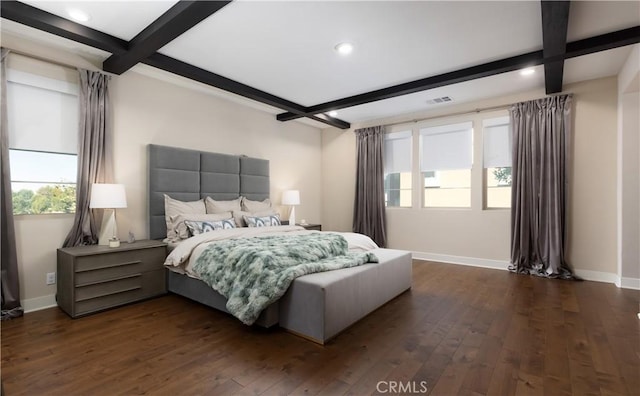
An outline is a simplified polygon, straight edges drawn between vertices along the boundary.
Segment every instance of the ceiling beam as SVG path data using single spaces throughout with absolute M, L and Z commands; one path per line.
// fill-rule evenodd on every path
M 312 106 L 307 108 L 308 114 L 317 114 L 391 98 L 453 84 L 472 80 L 542 64 L 542 51 L 536 51 L 521 55 L 450 72 L 384 88 Z M 276 115 L 279 121 L 287 121 L 299 118 L 300 115 L 289 112 Z
M 11 0 L 2 0 L 0 3 L 0 17 L 22 24 L 59 36 L 114 54 L 122 54 L 126 52 L 128 47 L 127 41 L 115 37 L 90 28 L 20 2 Z
M 20 2 L 9 0 L 1 0 L 0 5 L 0 16 L 28 26 L 118 55 L 127 53 L 131 45 L 126 41 L 79 24 Z M 329 116 L 323 117 L 312 114 L 308 114 L 305 107 L 219 75 L 155 52 L 141 62 L 161 69 L 260 102 L 340 129 L 349 129 L 350 123 Z M 207 3 L 207 1 L 201 1 L 198 3 Z
M 426 90 L 516 70 L 541 64 L 575 57 L 634 44 L 640 42 L 640 25 L 630 28 L 573 42 L 566 44 L 566 53 L 546 59 L 542 50 L 479 65 L 410 82 L 401 84 L 308 107 L 305 115 L 322 113 L 332 110 L 337 110 Z M 279 121 L 287 121 L 299 118 L 301 115 L 289 112 L 276 115 Z
M 566 59 L 590 54 L 603 51 L 635 44 L 640 42 L 640 26 L 635 26 L 633 27 L 572 42 L 566 44 L 566 53 L 564 57 Z
M 306 115 L 306 108 L 295 103 L 249 86 L 197 67 L 192 65 L 159 53 L 155 53 L 141 62 L 146 64 L 187 78 L 208 85 L 281 109 L 342 129 L 349 129 L 350 123 L 332 117 L 322 118 L 315 115 Z
M 181 0 L 148 26 L 128 43 L 128 51 L 124 53 L 110 56 L 103 64 L 103 70 L 120 75 L 182 34 L 230 3 L 230 1 L 199 1 Z
M 542 27 L 543 45 L 543 55 L 545 59 L 563 56 L 566 52 L 566 46 L 570 4 L 570 1 L 555 1 L 543 0 L 541 3 Z M 554 61 L 544 62 L 545 84 L 546 94 L 551 94 L 561 92 L 563 79 L 564 59 Z

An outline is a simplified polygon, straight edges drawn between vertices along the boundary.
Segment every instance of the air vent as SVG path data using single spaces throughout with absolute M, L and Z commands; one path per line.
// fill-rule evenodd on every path
M 448 96 L 445 96 L 441 97 L 430 99 L 426 101 L 429 104 L 439 104 L 449 102 L 453 101 L 451 100 L 453 99 Z

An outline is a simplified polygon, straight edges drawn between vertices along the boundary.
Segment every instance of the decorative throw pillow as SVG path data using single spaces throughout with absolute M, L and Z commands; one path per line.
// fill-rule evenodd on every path
M 277 213 L 273 210 L 268 210 L 264 211 L 252 212 L 240 211 L 236 211 L 232 212 L 236 225 L 236 227 L 247 227 L 247 224 L 244 219 L 245 216 L 253 217 L 257 217 L 274 215 Z
M 183 214 L 175 216 L 172 216 L 172 223 L 177 225 L 175 227 L 175 232 L 177 236 L 178 240 L 171 242 L 178 242 L 181 240 L 189 238 L 191 235 L 189 230 L 186 224 L 185 225 L 185 220 L 194 221 L 217 221 L 224 220 L 228 219 L 232 217 L 232 212 L 224 212 L 226 213 L 214 214 Z
M 256 217 L 248 216 L 244 216 L 244 220 L 249 227 L 260 227 L 277 226 L 281 225 L 280 219 L 278 214 L 273 215 Z
M 210 197 L 206 197 L 205 202 L 206 209 L 206 213 L 211 214 L 216 214 L 226 212 L 241 211 L 241 205 L 242 197 L 237 197 L 239 198 L 233 200 L 217 201 Z
M 188 228 L 191 235 L 193 236 L 212 231 L 226 229 L 230 229 L 235 228 L 235 223 L 232 218 L 216 221 L 195 221 L 185 220 L 184 222 Z
M 242 201 L 242 211 L 249 212 L 257 212 L 269 210 L 272 208 L 272 204 L 269 198 L 262 201 L 258 201 L 250 200 L 244 197 Z
M 180 240 L 175 231 L 176 224 L 172 222 L 171 218 L 181 214 L 206 214 L 206 209 L 204 201 L 203 199 L 196 201 L 186 202 L 174 199 L 165 194 L 164 193 L 165 213 L 165 217 L 167 232 L 167 239 L 171 242 L 175 242 Z

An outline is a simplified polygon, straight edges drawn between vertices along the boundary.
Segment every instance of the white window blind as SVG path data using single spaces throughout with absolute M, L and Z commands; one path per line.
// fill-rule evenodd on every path
M 9 130 L 9 141 L 11 149 L 38 151 L 73 154 L 77 153 L 78 117 L 78 97 L 66 90 L 56 90 L 50 85 L 42 84 L 44 78 L 34 75 L 32 81 L 34 85 L 25 83 L 25 77 L 28 81 L 28 73 L 20 73 L 20 79 L 8 81 L 7 88 L 7 103 Z
M 412 135 L 411 131 L 404 131 L 400 132 L 389 133 L 385 135 L 384 146 L 384 170 L 385 174 L 394 173 L 411 172 L 411 161 L 412 157 L 411 152 L 411 139 Z
M 78 81 L 77 72 L 73 69 L 14 54 L 8 56 L 7 85 L 7 103 L 11 173 L 13 208 L 14 214 L 25 215 L 48 213 L 75 213 L 76 197 L 78 124 Z
M 509 116 L 483 120 L 483 164 L 485 168 L 512 167 L 512 154 L 511 150 L 512 142 L 509 124 Z
M 435 127 L 429 127 L 420 129 L 420 137 L 421 171 L 447 170 L 464 169 L 471 169 L 473 157 L 472 154 L 472 134 L 473 130 L 471 121 L 466 123 L 453 124 Z

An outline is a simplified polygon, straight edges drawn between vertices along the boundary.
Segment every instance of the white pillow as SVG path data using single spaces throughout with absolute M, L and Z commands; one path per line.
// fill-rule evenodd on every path
M 231 218 L 221 220 L 213 221 L 196 221 L 186 220 L 183 222 L 187 227 L 192 236 L 199 235 L 203 233 L 217 231 L 215 230 L 231 229 L 235 228 L 235 221 Z
M 241 203 L 242 197 L 238 197 L 238 198 L 234 200 L 218 201 L 214 200 L 210 197 L 206 197 L 205 203 L 206 209 L 206 213 L 210 214 L 214 214 L 226 212 L 241 211 Z
M 165 209 L 165 216 L 167 232 L 167 239 L 173 242 L 179 239 L 175 231 L 175 224 L 172 222 L 171 217 L 181 214 L 206 214 L 206 209 L 204 200 L 193 201 L 189 202 L 180 201 L 172 198 L 165 194 L 164 193 Z
M 172 216 L 171 220 L 175 227 L 175 231 L 177 238 L 176 240 L 170 240 L 170 242 L 178 242 L 181 240 L 189 238 L 190 234 L 188 226 L 184 221 L 203 222 L 214 222 L 218 221 L 225 220 L 232 218 L 232 212 L 224 212 L 226 213 L 214 214 L 183 214 Z
M 264 211 L 268 210 L 272 208 L 272 204 L 269 198 L 262 201 L 256 201 L 250 200 L 245 197 L 242 201 L 242 211 L 249 212 L 255 212 Z
M 250 216 L 244 216 L 244 220 L 248 225 L 250 227 L 261 227 L 280 226 L 281 224 L 279 217 L 279 213 L 274 215 L 264 216 L 258 216 L 254 217 Z
M 247 227 L 247 224 L 244 219 L 244 216 L 255 217 L 275 215 L 277 213 L 273 210 L 267 210 L 265 211 L 252 212 L 240 211 L 233 211 L 233 217 L 235 221 L 237 227 Z

